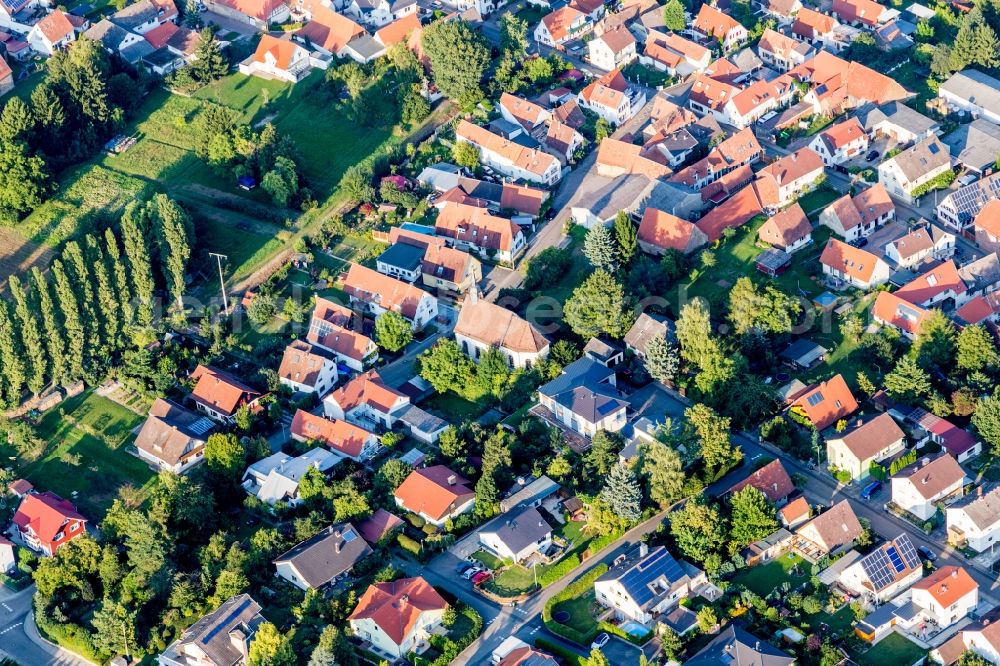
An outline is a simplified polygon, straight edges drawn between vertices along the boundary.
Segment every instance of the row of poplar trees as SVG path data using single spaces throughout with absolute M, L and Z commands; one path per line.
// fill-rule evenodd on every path
M 178 204 L 162 193 L 147 202 L 131 202 L 124 211 L 117 229 L 107 228 L 103 234 L 91 234 L 66 242 L 46 273 L 34 266 L 29 277 L 9 277 L 9 299 L 0 298 L 0 400 L 9 407 L 20 403 L 26 389 L 36 395 L 51 383 L 68 383 L 82 378 L 96 383 L 114 360 L 128 346 L 148 341 L 153 330 L 157 293 L 165 293 L 176 307 L 182 310 L 186 268 L 193 241 L 193 228 L 190 218 Z

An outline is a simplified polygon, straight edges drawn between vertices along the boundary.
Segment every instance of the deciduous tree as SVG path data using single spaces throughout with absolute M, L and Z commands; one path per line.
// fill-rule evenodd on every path
M 461 20 L 436 22 L 423 31 L 422 44 L 430 62 L 433 78 L 439 89 L 448 97 L 457 102 L 466 110 L 471 110 L 483 97 L 482 81 L 490 62 L 490 54 L 484 38 L 473 30 L 469 24 Z
M 775 508 L 758 488 L 749 485 L 730 496 L 731 520 L 731 549 L 735 552 L 744 547 L 768 536 L 778 529 L 778 525 L 775 515 Z
M 684 507 L 671 513 L 670 526 L 671 533 L 684 556 L 702 563 L 712 554 L 718 552 L 725 539 L 726 530 L 724 519 L 715 507 L 693 500 L 687 502 Z
M 395 311 L 386 311 L 377 317 L 375 325 L 376 340 L 382 348 L 390 352 L 397 352 L 411 342 L 413 338 L 412 326 L 402 315 Z

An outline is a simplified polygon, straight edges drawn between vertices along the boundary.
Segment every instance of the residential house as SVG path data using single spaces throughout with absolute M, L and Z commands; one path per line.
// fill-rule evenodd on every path
M 724 112 L 726 104 L 741 91 L 739 87 L 726 81 L 714 77 L 708 72 L 701 72 L 695 78 L 688 95 L 688 106 L 696 113 L 701 115 L 709 114 L 718 120 L 723 119 L 727 116 Z
M 813 186 L 825 176 L 824 163 L 820 156 L 810 148 L 806 147 L 778 159 L 757 173 L 756 187 L 763 207 L 769 210 L 779 209 L 793 202 L 797 197 L 813 188 Z
M 672 321 L 663 316 L 643 312 L 638 317 L 623 339 L 628 350 L 632 351 L 640 359 L 645 358 L 648 344 L 655 336 L 670 339 L 674 338 L 674 326 Z
M 358 523 L 357 529 L 361 536 L 372 546 L 382 543 L 394 534 L 396 530 L 403 527 L 405 523 L 401 518 L 381 508 L 379 508 L 368 518 Z
M 692 31 L 701 35 L 706 38 L 712 37 L 717 39 L 723 52 L 732 51 L 748 39 L 748 34 L 746 28 L 732 17 L 713 6 L 708 4 L 703 4 L 690 27 Z
M 707 237 L 710 242 L 714 242 L 722 238 L 724 230 L 732 228 L 738 228 L 760 215 L 764 215 L 764 209 L 761 204 L 756 186 L 745 187 L 725 200 L 722 204 L 712 209 L 697 222 L 697 226 Z
M 953 544 L 970 548 L 977 552 L 994 551 L 1000 531 L 1000 484 L 992 483 L 977 487 L 975 492 L 967 495 L 949 505 L 945 510 L 948 541 Z
M 142 62 L 148 66 L 158 75 L 164 76 L 196 60 L 200 35 L 197 31 L 178 26 L 171 22 L 166 22 L 144 33 L 143 38 L 154 51 L 142 56 Z M 217 42 L 220 48 L 224 47 L 229 42 Z
M 46 556 L 54 556 L 62 546 L 86 533 L 87 519 L 80 514 L 73 503 L 51 492 L 27 494 L 20 502 L 12 520 L 13 525 L 23 543 L 33 550 Z
M 845 60 L 825 50 L 821 50 L 811 59 L 789 72 L 795 79 L 812 86 L 802 100 L 812 105 L 814 112 L 835 115 L 868 103 L 883 104 L 907 99 L 912 94 L 894 79 L 858 62 Z
M 519 477 L 516 483 L 504 494 L 499 503 L 500 513 L 506 513 L 515 509 L 527 507 L 541 507 L 549 498 L 554 498 L 560 490 L 560 485 L 544 474 L 535 479 Z
M 570 161 L 585 142 L 583 135 L 572 126 L 553 119 L 547 126 L 546 133 L 542 143 L 546 150 L 558 158 L 562 164 Z
M 110 16 L 110 21 L 121 28 L 137 35 L 144 35 L 168 23 L 175 24 L 179 16 L 177 8 L 173 0 L 140 0 L 127 5 Z
M 1000 171 L 968 185 L 959 187 L 955 190 L 942 196 L 936 208 L 937 219 L 949 228 L 959 232 L 974 234 L 974 223 L 981 210 L 991 201 L 998 198 L 1000 190 Z
M 13 572 L 16 566 L 16 557 L 15 544 L 7 538 L 0 536 L 0 573 L 9 574 Z
M 890 9 L 872 0 L 833 0 L 832 11 L 834 16 L 845 23 L 871 29 L 877 28 L 888 21 L 890 16 Z
M 860 155 L 869 148 L 869 138 L 864 128 L 857 118 L 853 117 L 845 121 L 840 122 L 826 128 L 816 135 L 808 146 L 819 154 L 825 165 L 830 166 L 842 164 Z
M 969 430 L 958 427 L 949 421 L 928 412 L 920 408 L 915 408 L 905 415 L 905 419 L 928 439 L 941 446 L 955 457 L 959 463 L 963 463 L 982 452 L 982 443 Z
M 586 15 L 590 21 L 596 24 L 606 15 L 606 6 L 602 0 L 571 0 L 569 5 Z
M 511 560 L 516 563 L 524 562 L 533 556 L 546 551 L 552 543 L 552 529 L 535 507 L 526 507 L 505 514 L 482 528 L 479 532 L 479 543 L 494 553 L 502 560 Z
M 444 290 L 460 294 L 465 293 L 474 287 L 482 277 L 482 269 L 480 261 L 466 252 L 442 245 L 431 244 L 427 246 L 421 265 L 422 281 L 425 287 Z
M 914 110 L 902 102 L 895 101 L 880 105 L 866 104 L 856 109 L 855 116 L 861 123 L 870 138 L 885 137 L 900 145 L 907 145 L 938 134 L 941 126 L 934 120 Z
M 973 227 L 976 243 L 983 251 L 994 253 L 1000 252 L 1000 199 L 992 199 L 985 204 L 974 218 Z
M 954 253 L 955 245 L 955 235 L 934 227 L 919 227 L 914 229 L 906 235 L 893 241 L 885 246 L 885 256 L 893 261 L 901 268 L 911 269 L 922 263 L 929 258 L 938 259 L 949 257 Z
M 664 211 L 651 207 L 646 207 L 637 234 L 639 247 L 645 252 L 656 255 L 663 255 L 669 250 L 675 250 L 686 254 L 690 254 L 708 243 L 708 238 L 702 230 L 695 224 Z
M 814 386 L 804 392 L 791 403 L 790 409 L 805 417 L 818 430 L 822 430 L 851 415 L 858 409 L 858 405 L 842 375 L 838 374 L 829 380 Z
M 876 323 L 893 328 L 906 338 L 912 341 L 916 339 L 919 334 L 922 324 L 931 313 L 894 293 L 884 291 L 879 293 L 872 308 L 872 317 Z
M 670 178 L 671 182 L 680 183 L 691 189 L 700 190 L 728 174 L 741 171 L 741 167 L 750 166 L 758 161 L 763 154 L 763 149 L 750 128 L 744 128 L 725 139 L 713 148 L 706 157 L 678 172 Z M 698 85 L 697 79 L 691 89 L 692 97 Z M 746 180 L 753 177 L 751 172 Z
M 993 251 L 979 258 L 971 261 L 960 267 L 958 272 L 966 287 L 966 292 L 964 298 L 968 298 L 993 293 L 1000 289 L 1000 257 Z
M 528 645 L 521 642 L 522 644 L 507 652 L 497 660 L 493 662 L 498 666 L 557 666 L 559 662 L 552 656 Z M 494 657 L 498 654 L 494 651 Z
M 548 356 L 549 342 L 533 325 L 512 311 L 480 298 L 473 292 L 463 302 L 454 330 L 455 340 L 464 353 L 477 362 L 487 349 L 497 349 L 504 355 L 512 368 L 530 367 Z
M 986 613 L 971 623 L 963 627 L 960 633 L 950 640 L 934 650 L 931 654 L 942 663 L 951 664 L 957 663 L 964 652 L 969 651 L 985 659 L 992 664 L 1000 664 L 1000 606 Z
M 960 324 L 967 325 L 972 325 L 991 322 L 995 323 L 1000 315 L 1000 295 L 994 292 L 986 295 L 979 295 L 972 298 L 955 311 L 955 317 Z
M 196 383 L 190 397 L 197 409 L 217 421 L 229 425 L 234 424 L 236 412 L 245 407 L 254 410 L 258 409 L 258 401 L 263 396 L 260 392 L 244 384 L 230 374 L 208 366 L 200 365 L 189 376 Z
M 450 606 L 421 576 L 370 585 L 360 599 L 357 606 L 348 618 L 353 635 L 373 647 L 376 652 L 398 659 L 414 651 L 417 646 L 429 639 L 433 631 L 441 626 L 444 614 Z
M 852 197 L 848 194 L 836 200 L 820 213 L 819 223 L 829 228 L 847 242 L 871 235 L 878 227 L 895 218 L 895 205 L 885 187 L 879 183 L 871 186 Z
M 376 270 L 384 275 L 411 283 L 417 282 L 422 276 L 422 264 L 427 245 L 423 245 L 404 243 L 394 243 L 376 258 Z
M 297 339 L 286 347 L 278 371 L 278 376 L 281 384 L 301 393 L 323 395 L 336 384 L 338 376 L 336 360 L 332 353 L 318 345 Z
M 538 104 L 509 93 L 503 91 L 497 105 L 503 118 L 519 126 L 527 133 L 536 137 L 540 130 L 544 130 L 547 123 L 551 117 L 551 112 Z
M 616 386 L 615 371 L 585 356 L 564 367 L 560 376 L 538 388 L 539 402 L 552 420 L 586 437 L 591 437 L 599 430 L 617 432 L 625 426 L 628 404 Z
M 140 458 L 158 469 L 168 470 L 176 474 L 182 474 L 204 459 L 204 452 L 208 433 L 215 428 L 215 424 L 211 419 L 193 412 L 169 400 L 158 398 L 153 402 L 147 418 L 139 432 L 134 443 Z
M 835 18 L 809 8 L 803 7 L 796 15 L 792 27 L 792 34 L 804 40 L 808 43 L 821 47 L 827 47 L 837 51 L 841 50 L 845 45 L 839 40 L 837 35 L 839 24 Z
M 78 33 L 90 25 L 85 20 L 56 8 L 45 16 L 33 26 L 27 36 L 27 41 L 33 51 L 45 56 L 52 56 L 56 51 L 67 47 L 72 42 L 76 40 Z
M 379 453 L 382 447 L 378 435 L 362 427 L 344 420 L 325 418 L 297 408 L 290 425 L 290 435 L 293 440 L 301 442 L 311 442 L 328 448 L 335 453 L 358 462 L 365 462 Z
M 979 605 L 978 583 L 971 577 L 965 568 L 946 564 L 912 586 L 912 603 L 919 608 L 923 619 L 934 623 L 937 627 L 944 629 L 971 615 Z
M 909 202 L 914 201 L 924 194 L 923 186 L 951 169 L 951 158 L 948 149 L 934 136 L 921 141 L 908 149 L 881 163 L 878 167 L 879 183 L 885 186 L 888 192 Z
M 411 51 L 415 52 L 420 60 L 424 60 L 421 42 L 423 27 L 420 17 L 416 11 L 385 25 L 374 32 L 374 39 L 387 49 L 397 44 L 406 44 Z
M 636 41 L 631 32 L 625 26 L 620 26 L 614 29 L 603 32 L 600 36 L 591 39 L 588 43 L 590 62 L 593 66 L 603 70 L 609 71 L 626 66 L 637 58 Z
M 289 4 L 282 0 L 205 0 L 205 4 L 208 10 L 238 22 L 250 25 L 259 30 L 267 30 L 271 24 L 279 24 L 287 22 L 291 16 Z
M 704 71 L 711 63 L 711 52 L 708 48 L 687 39 L 675 33 L 665 33 L 655 30 L 650 30 L 643 45 L 643 53 L 639 57 L 640 63 L 658 70 L 666 72 L 672 76 L 684 77 L 696 72 Z
M 904 533 L 892 540 L 886 542 L 873 551 L 842 571 L 839 578 L 840 585 L 872 602 L 883 603 L 891 599 L 921 579 L 923 572 L 923 563 L 916 551 L 908 535 Z
M 717 108 L 713 111 L 718 121 L 740 128 L 748 127 L 770 112 L 788 105 L 792 100 L 796 92 L 794 81 L 789 75 L 782 75 L 772 80 L 758 80 L 732 95 L 722 106 L 721 111 Z
M 732 493 L 737 493 L 748 487 L 753 487 L 762 492 L 770 502 L 780 507 L 786 503 L 788 497 L 795 491 L 795 486 L 780 459 L 775 459 L 752 473 L 746 478 L 733 485 L 727 492 Z
M 652 629 L 660 616 L 674 607 L 682 600 L 692 595 L 696 583 L 681 564 L 675 559 L 663 545 L 650 550 L 646 544 L 641 543 L 628 553 L 618 557 L 612 567 L 594 581 L 594 594 L 599 605 L 612 610 L 616 619 L 636 622 Z M 701 578 L 696 572 L 695 577 Z
M 519 225 L 509 219 L 491 214 L 488 209 L 462 203 L 449 202 L 442 206 L 435 222 L 435 231 L 438 235 L 447 239 L 458 249 L 473 252 L 484 258 L 512 265 L 526 249 L 526 241 L 525 236 Z
M 952 455 L 945 451 L 934 459 L 924 458 L 898 471 L 891 479 L 892 501 L 898 506 L 924 521 L 931 519 L 935 514 L 940 503 L 948 503 L 962 496 L 966 473 Z
M 577 99 L 578 103 L 582 108 L 590 110 L 614 126 L 619 126 L 634 116 L 644 106 L 646 99 L 643 89 L 629 85 L 619 69 L 614 69 L 601 77 L 597 78 L 580 91 Z
M 815 52 L 815 48 L 809 44 L 771 29 L 767 28 L 763 33 L 758 43 L 757 50 L 759 56 L 764 63 L 780 72 L 786 72 L 806 62 Z
M 838 470 L 849 473 L 852 480 L 863 480 L 869 478 L 871 466 L 891 458 L 905 450 L 905 435 L 889 413 L 883 413 L 868 421 L 827 440 L 826 444 L 828 464 Z
M 844 499 L 803 525 L 796 531 L 797 535 L 814 546 L 820 555 L 834 554 L 851 546 L 863 534 L 863 529 L 854 512 L 849 501 Z
M 247 594 L 241 594 L 227 600 L 216 610 L 204 616 L 184 631 L 176 641 L 157 657 L 158 666 L 245 666 L 249 656 L 249 648 L 260 625 L 266 621 L 262 613 L 262 607 Z
M 396 490 L 394 496 L 396 505 L 418 515 L 428 522 L 440 527 L 448 520 L 474 509 L 475 493 L 469 486 L 468 481 L 442 464 L 430 467 L 413 470 Z
M 1000 80 L 975 69 L 966 69 L 953 75 L 938 87 L 938 97 L 947 107 L 949 111 L 969 113 L 973 118 L 982 118 L 996 124 L 1000 124 Z
M 802 3 L 798 0 L 758 0 L 753 4 L 757 4 L 765 15 L 776 19 L 780 22 L 789 22 L 803 7 Z
M 250 57 L 239 65 L 239 71 L 244 74 L 295 83 L 303 78 L 309 73 L 311 66 L 309 51 L 300 45 L 288 39 L 280 39 L 264 33 L 261 37 L 256 50 Z
M 335 10 L 332 4 L 317 0 L 300 0 L 294 4 L 296 16 L 303 21 L 304 25 L 293 33 L 297 40 L 320 53 L 338 57 L 349 57 L 364 64 L 369 58 L 348 46 L 355 43 L 367 44 L 376 53 L 379 45 L 371 39 L 366 29 L 347 16 Z
M 838 285 L 840 284 L 866 290 L 888 282 L 890 275 L 890 268 L 882 259 L 871 253 L 838 240 L 831 237 L 820 258 L 823 273 Z
M 804 496 L 799 496 L 778 510 L 778 518 L 781 525 L 787 529 L 792 530 L 809 520 L 811 516 L 811 508 L 808 502 Z
M 302 501 L 299 495 L 299 484 L 303 476 L 311 469 L 316 469 L 324 476 L 344 458 L 323 448 L 315 448 L 299 456 L 293 456 L 279 451 L 250 465 L 244 473 L 241 482 L 245 491 L 265 504 L 272 506 L 280 502 L 292 507 L 297 506 Z
M 13 72 L 6 60 L 1 54 L 0 57 L 0 96 L 4 95 L 14 88 L 14 83 Z
M 654 151 L 662 155 L 670 168 L 679 168 L 700 145 L 699 140 L 685 127 L 668 134 L 664 133 L 653 134 L 644 145 L 644 151 Z
M 534 38 L 538 43 L 551 47 L 559 47 L 566 43 L 580 38 L 592 30 L 593 25 L 588 16 L 571 5 L 566 5 L 544 16 L 534 30 Z
M 413 437 L 427 443 L 436 442 L 440 435 L 448 426 L 447 422 L 431 415 L 411 403 L 408 396 L 385 385 L 376 370 L 370 370 L 355 377 L 346 384 L 327 395 L 323 401 L 324 413 L 327 418 L 345 420 L 368 430 L 376 431 L 400 426 L 408 430 Z
M 349 574 L 355 565 L 374 552 L 353 525 L 349 522 L 329 526 L 314 536 L 296 545 L 273 560 L 276 570 L 276 575 L 290 582 L 301 590 L 320 590 L 334 583 L 339 579 Z
M 954 260 L 950 259 L 925 271 L 896 291 L 895 295 L 916 305 L 927 308 L 947 302 L 958 304 L 964 302 L 967 286 L 961 277 Z
M 349 0 L 344 10 L 347 14 L 353 16 L 363 24 L 378 28 L 405 17 L 417 15 L 418 5 L 416 0 L 365 0 Z
M 731 623 L 691 658 L 684 662 L 683 666 L 717 666 L 721 664 L 752 664 L 762 666 L 794 666 L 795 658 L 780 650 L 769 643 Z
M 561 165 L 555 157 L 543 151 L 526 147 L 467 121 L 462 119 L 456 127 L 456 140 L 470 143 L 479 149 L 481 163 L 496 170 L 509 177 L 549 186 L 555 185 L 561 179 Z
M 597 175 L 613 178 L 625 175 L 644 175 L 652 179 L 664 177 L 671 173 L 671 169 L 658 160 L 655 153 L 633 143 L 608 137 L 600 142 L 596 158 Z
M 812 243 L 812 226 L 798 202 L 770 217 L 758 230 L 758 236 L 759 240 L 788 253 L 792 253 Z
M 355 372 L 361 372 L 374 363 L 378 356 L 378 349 L 373 340 L 366 336 L 359 330 L 353 330 L 354 313 L 351 309 L 324 298 L 317 296 L 306 339 L 311 343 L 333 353 L 338 363 Z
M 384 275 L 354 262 L 349 269 L 342 288 L 351 297 L 351 302 L 364 305 L 370 313 L 376 317 L 390 311 L 400 313 L 410 324 L 414 331 L 420 331 L 438 315 L 438 303 L 435 297 L 417 287 Z

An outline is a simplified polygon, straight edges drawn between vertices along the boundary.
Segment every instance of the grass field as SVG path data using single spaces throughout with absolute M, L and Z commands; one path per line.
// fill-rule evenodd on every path
M 927 650 L 894 631 L 880 641 L 872 648 L 854 659 L 860 666 L 885 666 L 891 664 L 895 666 L 910 666 L 926 655 Z
M 133 412 L 105 398 L 87 392 L 68 400 L 43 415 L 37 426 L 38 435 L 47 442 L 44 452 L 38 459 L 23 466 L 17 471 L 39 488 L 52 491 L 75 502 L 82 513 L 95 522 L 101 520 L 120 488 L 127 484 L 147 490 L 155 483 L 156 476 L 142 461 L 126 452 L 124 447 L 132 438 L 131 431 L 144 420 Z
M 811 616 L 807 616 L 809 627 L 814 631 L 818 631 L 821 624 L 826 624 L 828 628 L 828 633 L 844 636 L 848 634 L 852 628 L 854 620 L 854 613 L 850 606 L 846 604 L 835 613 L 831 614 L 825 611 Z
M 765 596 L 786 582 L 791 582 L 793 586 L 806 581 L 808 577 L 808 573 L 805 568 L 805 561 L 797 555 L 790 553 L 768 563 L 745 569 L 732 579 L 734 584 L 742 584 L 748 589 L 761 596 Z M 792 568 L 799 566 L 799 576 L 792 575 Z
M 590 611 L 591 606 L 596 602 L 595 594 L 592 587 L 584 594 L 555 605 L 552 610 L 553 618 L 558 617 L 561 612 L 569 613 L 569 618 L 561 623 L 585 635 L 591 635 L 597 633 L 598 625 Z

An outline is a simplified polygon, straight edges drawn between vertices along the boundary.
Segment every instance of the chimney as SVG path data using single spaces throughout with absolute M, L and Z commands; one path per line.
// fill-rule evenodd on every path
M 247 628 L 242 623 L 237 627 L 232 629 L 229 633 L 231 644 L 238 650 L 245 660 L 248 658 L 249 638 L 245 629 Z
M 925 466 L 929 464 L 932 460 L 928 457 L 924 457 L 921 461 L 921 466 Z
M 399 597 L 400 606 L 403 606 L 408 603 L 408 595 L 404 593 Z
M 639 547 L 639 557 L 645 557 L 648 553 L 648 545 L 644 542 L 640 542 Z
M 980 498 L 982 497 L 982 486 L 978 486 L 980 487 L 977 487 L 977 497 Z
M 447 483 L 449 486 L 453 486 L 457 484 L 457 476 L 453 474 L 450 474 L 447 479 Z
M 477 303 L 479 298 L 478 289 L 478 285 L 473 285 L 469 293 L 469 299 L 472 304 Z
M 926 475 L 922 478 L 921 483 L 922 485 L 926 485 L 929 481 L 929 475 Z

